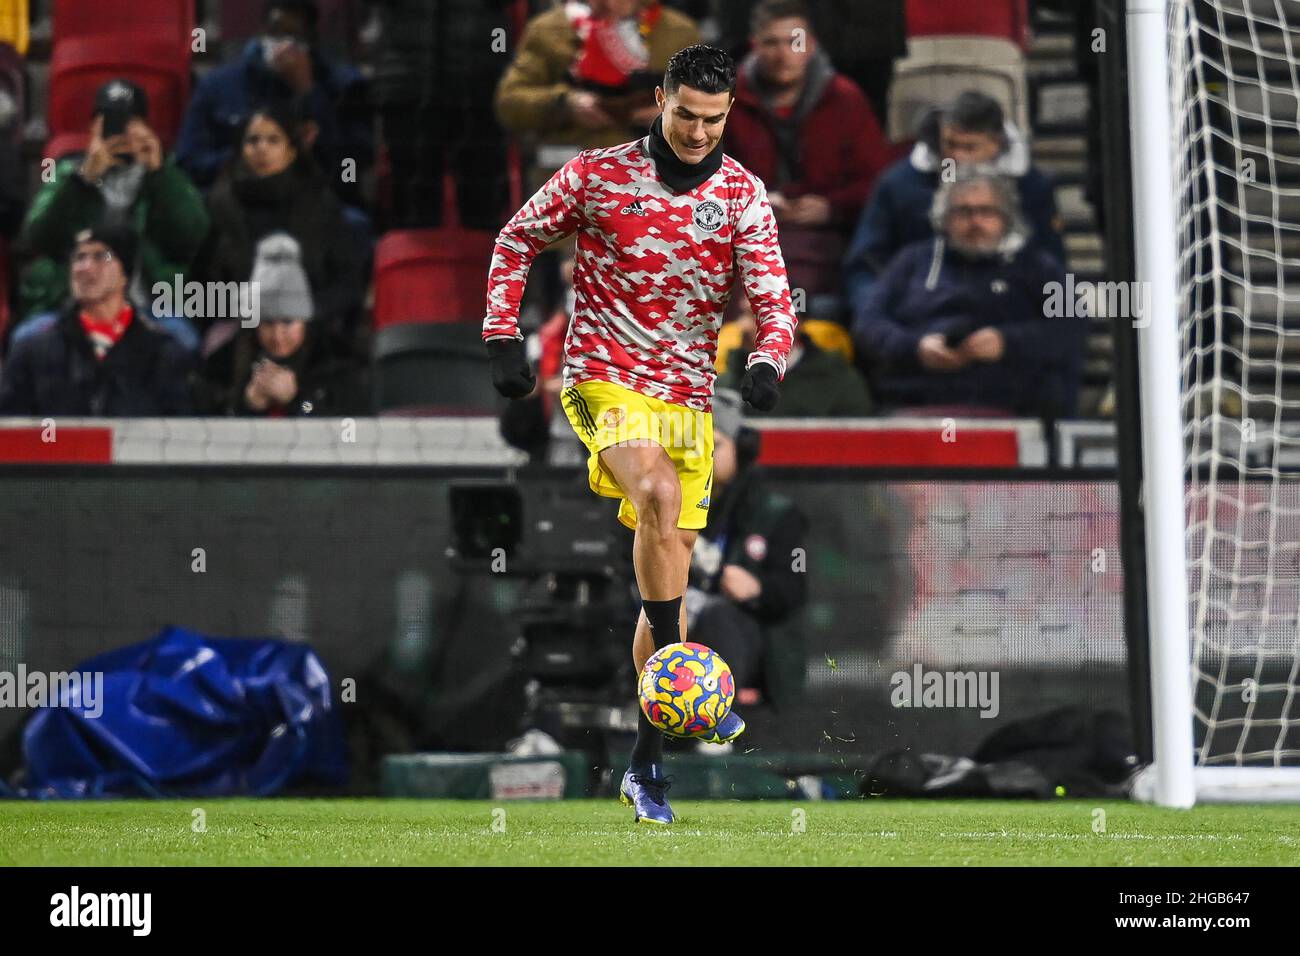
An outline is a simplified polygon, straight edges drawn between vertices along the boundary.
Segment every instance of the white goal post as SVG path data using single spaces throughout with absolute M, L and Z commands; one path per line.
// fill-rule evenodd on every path
M 1166 806 L 1188 807 L 1199 801 L 1300 801 L 1300 388 L 1300 126 L 1300 4 L 1283 0 L 1127 0 L 1127 37 L 1132 174 L 1137 280 L 1149 284 L 1150 320 L 1137 328 L 1154 763 L 1135 783 L 1134 796 Z

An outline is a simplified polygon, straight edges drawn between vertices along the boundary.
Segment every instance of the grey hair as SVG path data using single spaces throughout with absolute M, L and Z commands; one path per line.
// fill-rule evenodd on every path
M 952 180 L 943 182 L 935 193 L 930 212 L 930 222 L 936 235 L 946 235 L 945 224 L 954 194 L 972 185 L 985 184 L 989 186 L 1006 224 L 1006 232 L 998 252 L 1013 254 L 1023 246 L 1029 234 L 1029 228 L 1020 205 L 1018 193 L 1014 185 L 1007 177 L 1000 175 L 989 166 L 964 164 L 956 167 L 955 176 Z

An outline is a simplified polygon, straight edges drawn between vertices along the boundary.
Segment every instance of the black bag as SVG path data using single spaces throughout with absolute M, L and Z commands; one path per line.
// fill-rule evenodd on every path
M 1026 720 L 1011 722 L 984 741 L 971 758 L 906 751 L 894 751 L 875 759 L 861 786 L 862 795 L 910 797 L 922 796 L 1028 798 L 1048 799 L 1058 794 L 1074 797 L 1126 797 L 1129 777 L 1138 766 L 1131 735 L 1124 716 L 1116 711 L 1094 711 L 1078 707 L 1064 707 Z

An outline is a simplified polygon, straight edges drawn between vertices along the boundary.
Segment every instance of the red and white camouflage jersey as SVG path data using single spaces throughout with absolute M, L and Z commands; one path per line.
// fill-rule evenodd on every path
M 577 247 L 574 274 L 575 310 L 565 339 L 564 388 L 588 380 L 606 380 L 658 399 L 710 412 L 718 331 L 738 272 L 758 323 L 756 346 L 745 367 L 765 360 L 783 377 L 796 323 L 775 222 L 763 183 L 728 155 L 710 178 L 689 192 L 676 194 L 660 181 L 645 138 L 618 146 L 584 151 L 559 170 L 499 232 L 489 276 L 484 340 L 506 336 L 521 338 L 516 319 L 531 261 L 546 246 L 576 231 Z

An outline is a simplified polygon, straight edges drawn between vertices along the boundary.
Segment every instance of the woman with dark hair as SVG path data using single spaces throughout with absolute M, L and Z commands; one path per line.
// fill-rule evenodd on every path
M 199 275 L 209 282 L 246 282 L 252 276 L 256 244 L 270 233 L 287 233 L 297 241 L 316 307 L 317 319 L 338 346 L 345 349 L 351 341 L 355 319 L 359 313 L 364 289 L 362 264 L 364 257 L 344 219 L 339 201 L 310 157 L 311 124 L 303 125 L 285 106 L 269 105 L 254 110 L 240 133 L 240 150 L 219 178 L 207 199 L 212 226 L 198 260 Z

